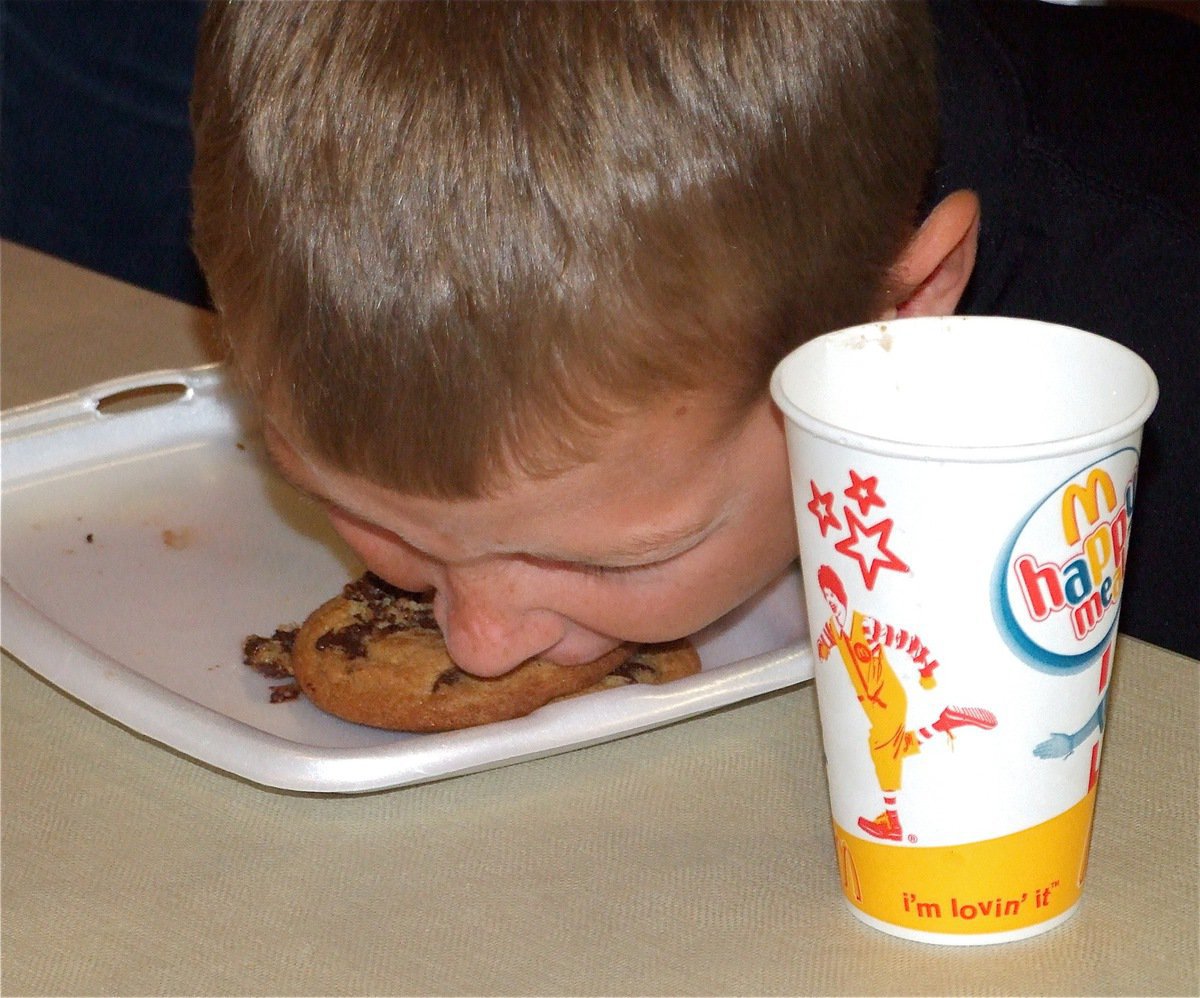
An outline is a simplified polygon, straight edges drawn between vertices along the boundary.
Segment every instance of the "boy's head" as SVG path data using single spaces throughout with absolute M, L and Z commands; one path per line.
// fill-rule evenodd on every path
M 388 486 L 431 496 L 471 498 L 500 487 L 509 471 L 548 475 L 590 456 L 610 420 L 672 394 L 718 389 L 733 423 L 764 393 L 774 363 L 810 335 L 871 318 L 886 305 L 888 270 L 910 235 L 934 154 L 935 113 L 930 34 L 923 8 L 911 3 L 694 4 L 232 4 L 212 7 L 201 43 L 194 102 L 196 245 L 238 365 L 324 459 Z
M 597 657 L 620 640 L 663 641 L 694 632 L 763 589 L 797 556 L 783 429 L 766 390 L 771 369 L 792 347 L 827 329 L 911 310 L 950 309 L 971 268 L 977 201 L 952 194 L 913 232 L 934 155 L 936 117 L 930 33 L 921 5 L 831 2 L 722 4 L 219 4 L 211 9 L 200 46 L 194 104 L 196 245 L 239 370 L 264 407 L 267 441 L 284 474 L 325 503 L 335 526 L 373 571 L 403 588 L 435 590 L 434 608 L 453 657 L 467 671 L 497 675 L 536 653 L 563 663 Z

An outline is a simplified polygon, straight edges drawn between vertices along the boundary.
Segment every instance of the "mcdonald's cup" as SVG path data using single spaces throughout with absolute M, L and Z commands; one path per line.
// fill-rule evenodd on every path
M 1040 933 L 1068 918 L 1082 897 L 1123 583 L 1131 551 L 1142 427 L 1157 402 L 1157 379 L 1140 357 L 1108 339 L 1067 327 L 995 316 L 904 319 L 855 327 L 816 338 L 786 357 L 772 376 L 772 396 L 784 413 L 840 879 L 852 912 L 866 923 L 905 938 L 949 944 L 999 943 Z

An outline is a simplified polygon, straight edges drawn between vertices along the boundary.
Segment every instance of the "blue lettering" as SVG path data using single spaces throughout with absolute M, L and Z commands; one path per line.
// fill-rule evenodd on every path
M 1084 558 L 1079 558 L 1065 565 L 1064 576 L 1064 590 L 1068 603 L 1073 606 L 1079 606 L 1092 592 L 1092 585 L 1087 563 Z

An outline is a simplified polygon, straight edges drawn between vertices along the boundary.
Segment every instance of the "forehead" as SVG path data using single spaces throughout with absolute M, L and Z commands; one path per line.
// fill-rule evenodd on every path
M 647 538 L 695 530 L 726 517 L 748 467 L 742 422 L 732 422 L 728 412 L 691 397 L 676 397 L 643 412 L 621 416 L 598 444 L 596 456 L 551 476 L 534 478 L 511 473 L 500 488 L 483 498 L 440 499 L 402 493 L 364 477 L 340 471 L 311 454 L 287 423 L 268 414 L 265 425 L 268 446 L 281 471 L 300 488 L 369 522 L 468 557 L 487 550 L 569 552 L 600 549 L 602 539 Z
M 482 493 L 493 498 L 520 490 L 525 483 L 539 488 L 556 479 L 596 479 L 591 484 L 635 491 L 646 478 L 644 465 L 680 467 L 684 460 L 702 464 L 728 449 L 747 419 L 747 407 L 734 403 L 721 392 L 669 391 L 636 406 L 625 406 L 600 417 L 594 426 L 583 428 L 578 424 L 533 427 L 524 437 L 521 449 L 530 452 L 492 468 Z M 263 422 L 269 431 L 272 456 L 280 457 L 284 448 L 308 462 L 339 470 L 387 488 L 390 484 L 386 468 L 372 469 L 348 468 L 308 438 L 298 422 L 292 418 L 290 407 L 273 388 L 262 401 Z M 385 427 L 376 432 L 404 434 L 403 427 Z M 449 502 L 471 497 L 447 495 Z M 597 401 L 593 408 L 600 413 L 606 409 Z M 411 491 L 401 485 L 398 491 Z

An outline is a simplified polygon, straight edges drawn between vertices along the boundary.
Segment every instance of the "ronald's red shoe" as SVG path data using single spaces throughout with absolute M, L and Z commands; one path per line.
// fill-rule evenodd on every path
M 896 811 L 888 810 L 881 814 L 874 820 L 860 817 L 857 823 L 861 829 L 876 838 L 891 841 L 900 841 L 902 837 L 902 832 Z
M 947 706 L 942 712 L 938 719 L 930 726 L 935 730 L 946 733 L 963 726 L 974 726 L 988 731 L 997 725 L 996 716 L 986 709 L 973 707 L 967 708 Z

